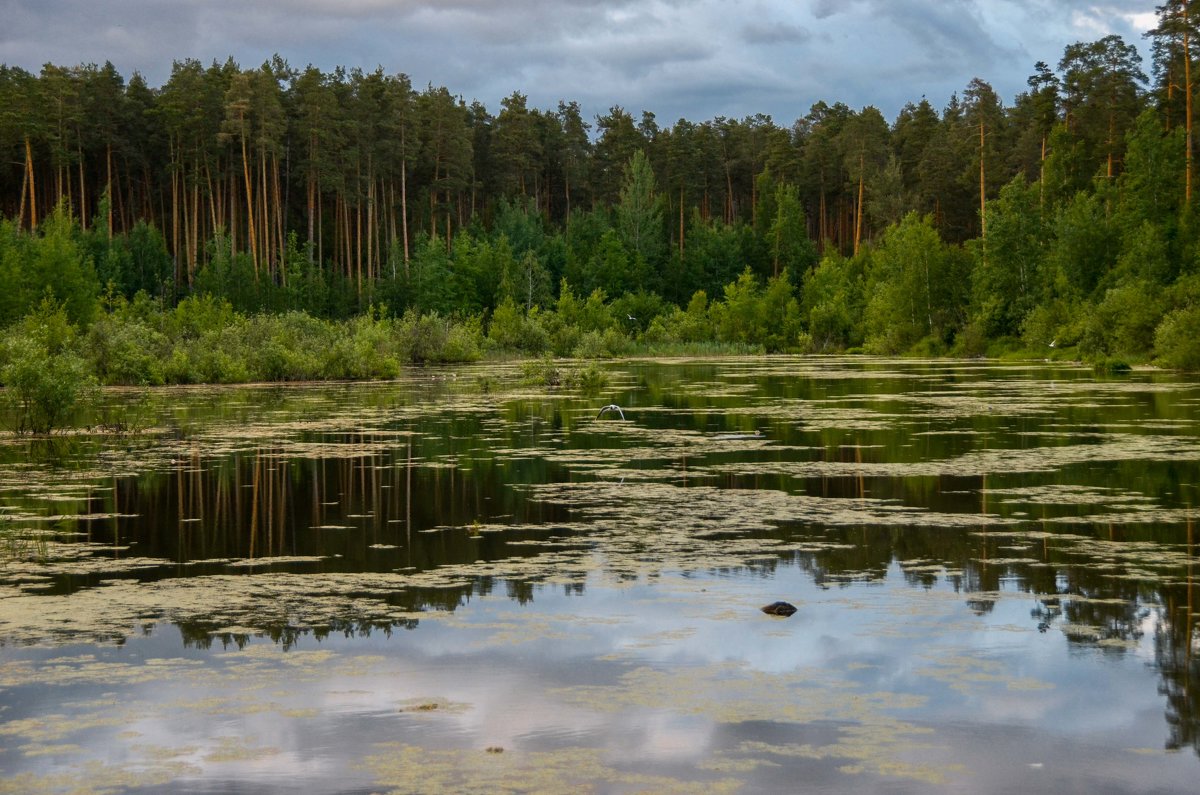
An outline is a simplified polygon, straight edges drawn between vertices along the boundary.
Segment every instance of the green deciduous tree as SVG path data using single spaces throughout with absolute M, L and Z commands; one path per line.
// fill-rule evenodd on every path
M 961 251 L 942 242 L 930 217 L 909 213 L 900 224 L 887 230 L 880 245 L 873 255 L 868 282 L 869 299 L 865 315 L 867 347 L 878 352 L 897 353 L 910 349 L 920 340 L 929 339 L 935 347 L 948 344 L 961 322 L 967 295 L 969 268 Z

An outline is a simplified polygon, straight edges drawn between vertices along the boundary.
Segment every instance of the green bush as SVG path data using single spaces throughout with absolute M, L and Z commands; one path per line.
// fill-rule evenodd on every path
M 343 327 L 344 332 L 331 352 L 330 360 L 331 366 L 327 373 L 328 377 L 359 379 L 382 378 L 396 378 L 400 372 L 400 347 L 393 322 L 373 311 L 348 321 Z
M 443 352 L 443 362 L 468 362 L 480 360 L 482 353 L 482 332 L 478 319 L 472 319 L 465 322 L 451 324 Z
M 1136 281 L 1108 290 L 1093 316 L 1096 334 L 1103 338 L 1105 348 L 1110 352 L 1138 355 L 1146 355 L 1154 346 L 1156 329 L 1162 320 L 1165 308 L 1160 289 L 1148 282 Z
M 607 386 L 609 380 L 607 372 L 595 363 L 591 363 L 586 366 L 568 373 L 566 379 L 568 384 L 578 389 L 586 395 L 595 395 Z
M 101 317 L 90 326 L 84 340 L 84 348 L 90 368 L 101 383 L 112 385 L 160 385 L 165 383 L 164 362 L 168 360 L 172 349 L 171 342 L 165 335 L 138 319 L 116 314 L 110 314 Z
M 547 358 L 525 361 L 522 366 L 522 382 L 528 385 L 554 387 L 561 385 L 564 381 L 566 375 L 553 359 Z
M 488 337 L 492 345 L 501 350 L 519 352 L 538 356 L 548 350 L 550 341 L 548 333 L 540 321 L 539 313 L 535 307 L 526 314 L 511 301 L 506 299 L 495 309 L 489 329 Z
M 254 380 L 278 381 L 293 380 L 314 380 L 328 377 L 328 352 L 334 347 L 335 333 L 331 324 L 300 312 L 290 312 L 279 316 L 261 315 L 248 319 L 244 326 L 247 337 L 253 343 L 246 346 L 247 366 Z
M 247 339 L 244 331 L 245 323 L 240 320 L 235 324 L 228 327 L 207 330 L 202 336 L 176 338 L 170 360 L 164 364 L 164 378 L 167 383 L 243 383 L 253 380 L 253 374 L 247 360 Z
M 1155 347 L 1160 363 L 1168 367 L 1189 371 L 1200 371 L 1200 305 L 1174 311 L 1169 313 L 1157 330 L 1155 338 Z
M 53 429 L 62 427 L 79 408 L 90 401 L 95 392 L 96 382 L 90 372 L 86 361 L 74 349 L 75 333 L 63 308 L 44 301 L 40 308 L 11 329 L 4 340 L 0 378 L 6 388 L 5 398 L 14 417 L 14 430 L 19 433 L 49 434 Z

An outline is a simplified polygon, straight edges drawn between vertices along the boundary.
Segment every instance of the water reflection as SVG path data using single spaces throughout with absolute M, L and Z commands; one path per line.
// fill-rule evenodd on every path
M 955 364 L 776 360 L 617 365 L 611 401 L 624 407 L 628 420 L 595 420 L 596 399 L 528 388 L 509 373 L 489 374 L 487 395 L 473 388 L 471 374 L 388 385 L 174 393 L 162 406 L 161 435 L 126 440 L 78 439 L 50 452 L 9 445 L 1 477 L 6 560 L 0 571 L 0 666 L 0 699 L 55 699 L 18 675 L 27 658 L 15 648 L 114 639 L 128 643 L 173 625 L 183 648 L 209 662 L 217 654 L 330 647 L 352 656 L 369 647 L 397 660 L 432 643 L 468 677 L 503 675 L 533 694 L 541 677 L 571 691 L 542 705 L 546 716 L 569 707 L 590 730 L 584 740 L 548 717 L 509 742 L 543 751 L 591 744 L 613 749 L 621 730 L 666 720 L 655 744 L 688 751 L 617 766 L 591 758 L 597 777 L 621 784 L 630 770 L 703 788 L 734 780 L 769 790 L 777 769 L 939 784 L 984 780 L 977 746 L 945 734 L 962 723 L 977 737 L 1028 727 L 1078 765 L 1057 783 L 1083 787 L 1086 747 L 1200 749 L 1194 503 L 1200 468 L 1195 386 L 1154 375 L 1098 383 L 1081 370 Z M 747 624 L 760 603 L 803 595 L 799 617 L 787 625 Z M 979 769 L 956 773 L 942 754 L 904 737 L 930 731 Z M 857 712 L 817 694 L 840 689 L 892 695 Z M 1124 689 L 1106 718 L 1085 705 L 1113 674 Z M 436 676 L 434 690 L 487 712 L 488 697 Z M 1156 774 L 1167 789 L 1195 772 L 1195 759 Z M 1101 722 L 1094 736 L 1056 726 L 1061 715 Z M 371 761 L 378 782 L 401 787 L 390 762 Z M 0 766 L 29 772 L 34 757 L 10 751 Z M 389 750 L 437 778 L 433 755 L 413 762 L 404 745 Z M 21 737 L 26 725 L 0 712 L 0 730 Z M 506 654 L 532 643 L 543 663 Z M 481 632 L 491 659 L 477 655 L 467 638 Z M 1157 712 L 1158 731 L 1138 717 L 1149 706 Z M 1140 736 L 1119 740 L 1132 720 Z M 1013 759 L 1036 754 L 1026 741 Z

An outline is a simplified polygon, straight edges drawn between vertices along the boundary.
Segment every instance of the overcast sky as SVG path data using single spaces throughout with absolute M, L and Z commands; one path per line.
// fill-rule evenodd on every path
M 560 99 L 580 101 L 588 118 L 618 103 L 635 114 L 651 109 L 665 126 L 682 116 L 693 121 L 766 112 L 785 126 L 804 114 L 816 100 L 842 101 L 856 108 L 874 104 L 891 120 L 905 102 L 926 96 L 939 108 L 975 76 L 988 80 L 1010 104 L 1039 59 L 1056 66 L 1065 45 L 1114 33 L 1139 46 L 1151 67 L 1142 34 L 1153 25 L 1155 0 L 749 0 L 726 2 L 709 0 L 0 0 L 0 62 L 36 71 L 47 61 L 60 65 L 112 61 L 127 78 L 136 69 L 155 87 L 167 80 L 173 59 L 196 58 L 206 63 L 232 55 L 241 66 L 256 66 L 277 52 L 297 67 L 313 64 L 327 71 L 338 65 L 408 73 L 416 86 L 443 85 L 498 112 L 500 99 L 519 89 L 536 108 L 555 108 Z

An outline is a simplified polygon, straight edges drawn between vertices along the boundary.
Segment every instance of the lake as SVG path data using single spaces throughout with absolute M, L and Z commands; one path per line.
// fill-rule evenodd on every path
M 780 792 L 1194 792 L 1200 776 L 1200 532 L 1200 383 L 1153 371 L 1103 378 L 1080 366 L 1017 363 L 777 357 L 606 363 L 599 391 L 532 385 L 519 364 L 410 370 L 399 382 L 107 391 L 95 419 L 110 431 L 0 440 L 0 792 Z M 759 610 L 780 599 L 798 608 L 786 619 Z

